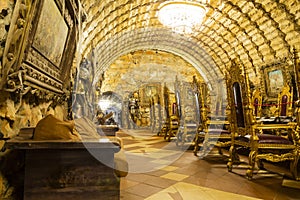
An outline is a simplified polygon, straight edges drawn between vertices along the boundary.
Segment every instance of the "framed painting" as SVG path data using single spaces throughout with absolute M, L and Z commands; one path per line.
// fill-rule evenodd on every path
M 291 84 L 289 80 L 290 80 L 290 73 L 288 73 L 289 65 L 285 63 L 276 63 L 274 64 L 262 67 L 262 79 L 263 93 L 265 93 L 265 95 L 264 95 L 268 101 L 277 101 L 277 97 L 286 83 Z
M 79 11 L 79 0 L 53 0 L 25 1 L 17 0 L 12 18 L 13 19 L 8 33 L 11 37 L 7 39 L 3 56 L 4 58 L 4 65 L 9 66 L 1 70 L 2 78 L 0 84 L 0 88 L 13 93 L 17 91 L 22 94 L 32 94 L 42 99 L 47 98 L 47 100 L 63 100 L 66 96 L 66 91 L 70 91 L 70 81 L 66 81 L 70 76 L 70 72 L 77 46 L 79 26 L 79 19 L 81 15 Z
M 273 96 L 278 94 L 281 89 L 284 85 L 284 82 L 283 73 L 281 69 L 277 69 L 267 72 L 267 77 L 268 77 L 267 81 L 268 85 L 268 92 L 269 96 Z
M 25 54 L 24 65 L 28 66 L 28 68 L 38 74 L 38 70 L 42 72 L 43 80 L 47 80 L 46 86 L 52 85 L 46 89 L 50 90 L 52 89 L 58 92 L 64 90 L 65 83 L 68 78 L 69 72 L 72 65 L 72 61 L 75 53 L 76 47 L 75 39 L 78 29 L 77 25 L 78 21 L 78 3 L 74 3 L 77 1 L 63 0 L 43 0 L 36 4 L 35 16 L 31 22 L 32 29 L 30 31 L 27 46 L 25 50 Z M 49 41 L 51 41 L 51 45 L 49 45 Z
M 34 36 L 33 41 L 32 47 L 51 62 L 59 69 L 61 61 L 68 34 L 70 28 L 62 16 L 59 9 L 56 4 L 54 0 L 45 0 L 42 6 L 41 12 L 36 31 Z M 51 45 L 49 45 L 49 41 L 51 41 Z

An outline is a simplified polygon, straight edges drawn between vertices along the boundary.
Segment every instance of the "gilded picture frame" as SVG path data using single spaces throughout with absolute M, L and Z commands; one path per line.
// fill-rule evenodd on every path
M 264 93 L 265 98 L 269 101 L 276 101 L 278 95 L 281 91 L 285 84 L 290 81 L 290 76 L 288 72 L 289 65 L 286 63 L 274 63 L 276 64 L 269 65 L 262 67 L 262 84 L 261 84 L 263 88 L 262 92 Z
M 9 33 L 10 37 L 6 40 L 3 56 L 3 64 L 8 67 L 1 69 L 2 78 L 0 80 L 0 90 L 4 90 L 13 94 L 17 91 L 23 95 L 33 95 L 41 99 L 52 100 L 55 102 L 64 101 L 70 90 L 70 73 L 76 51 L 79 27 L 79 20 L 81 16 L 79 12 L 79 0 L 53 0 L 25 1 L 17 0 L 12 15 L 13 19 L 9 29 Z
M 77 29 L 78 17 L 76 10 L 78 13 L 78 3 L 75 3 L 69 0 L 42 0 L 36 5 L 33 11 L 35 17 L 32 19 L 31 24 L 32 29 L 30 29 L 24 56 L 24 65 L 36 74 L 40 72 L 42 73 L 37 77 L 44 77 L 43 80 L 48 80 L 43 85 L 49 91 L 62 94 L 64 90 L 66 81 L 69 77 L 70 72 L 69 72 L 72 65 L 72 60 L 76 50 L 76 43 L 74 43 Z M 35 86 L 32 82 L 28 84 Z M 51 45 L 48 44 L 51 40 Z

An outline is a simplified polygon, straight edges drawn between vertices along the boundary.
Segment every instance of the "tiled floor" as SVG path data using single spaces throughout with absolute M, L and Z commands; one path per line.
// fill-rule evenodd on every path
M 300 199 L 300 187 L 298 182 L 292 181 L 282 175 L 288 171 L 281 166 L 276 166 L 269 164 L 264 165 L 270 171 L 258 171 L 251 181 L 247 180 L 245 174 L 247 166 L 242 164 L 233 169 L 233 172 L 227 172 L 226 161 L 227 157 L 225 151 L 223 156 L 217 155 L 213 152 L 204 158 L 200 159 L 193 154 L 191 150 L 183 150 L 176 146 L 175 142 L 170 142 L 164 141 L 163 137 L 155 134 L 148 130 L 122 130 L 116 134 L 123 139 L 125 153 L 129 166 L 129 172 L 127 176 L 121 178 L 121 199 L 126 200 L 139 200 L 143 199 L 152 200 L 194 200 L 198 199 L 209 200 L 260 199 L 293 200 Z M 298 187 L 298 189 L 290 187 Z M 242 157 L 241 159 L 247 159 Z

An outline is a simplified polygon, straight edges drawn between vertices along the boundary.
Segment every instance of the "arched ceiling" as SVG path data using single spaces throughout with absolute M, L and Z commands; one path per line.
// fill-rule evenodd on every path
M 101 74 L 119 57 L 138 50 L 156 49 L 172 53 L 181 57 L 198 69 L 204 80 L 212 83 L 223 77 L 230 65 L 232 59 L 236 59 L 243 65 L 249 73 L 259 75 L 260 67 L 285 57 L 291 56 L 291 48 L 300 49 L 300 0 L 213 0 L 205 4 L 207 14 L 202 26 L 191 35 L 181 35 L 173 32 L 162 25 L 157 18 L 158 5 L 166 1 L 160 0 L 82 0 L 81 2 L 87 18 L 83 24 L 83 30 L 81 50 L 83 56 L 87 56 L 93 49 L 97 62 L 97 74 Z M 192 2 L 200 2 L 198 0 Z
M 192 82 L 194 77 L 200 82 L 204 82 L 199 72 L 189 63 L 180 57 L 170 53 L 157 50 L 140 50 L 121 56 L 115 60 L 105 72 L 102 83 L 101 92 L 111 91 L 115 91 L 122 96 L 126 97 L 145 85 L 153 83 L 159 83 L 163 86 L 166 86 L 170 92 L 174 92 L 174 84 L 175 80 L 186 82 Z

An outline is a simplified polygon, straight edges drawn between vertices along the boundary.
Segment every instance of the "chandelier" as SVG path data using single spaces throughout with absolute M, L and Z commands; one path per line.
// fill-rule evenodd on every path
M 163 3 L 160 7 L 158 13 L 158 18 L 161 23 L 165 26 L 171 28 L 174 32 L 182 34 L 191 34 L 195 31 L 194 30 L 200 27 L 204 18 L 206 14 L 206 10 L 204 6 L 200 3 L 196 2 L 198 3 L 187 1 L 170 1 L 172 2 Z M 207 3 L 206 0 L 205 3 Z

